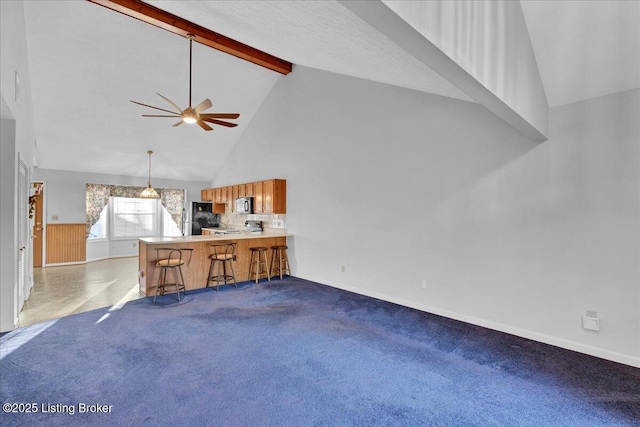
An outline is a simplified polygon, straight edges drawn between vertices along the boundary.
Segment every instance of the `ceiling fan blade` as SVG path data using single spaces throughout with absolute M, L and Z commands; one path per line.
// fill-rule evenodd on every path
M 220 118 L 231 119 L 235 119 L 239 118 L 240 114 L 236 113 L 207 113 L 203 114 L 200 114 L 200 117 L 205 118 Z
M 238 125 L 235 123 L 225 122 L 223 121 L 210 118 L 201 118 L 202 121 L 206 121 L 207 122 L 216 124 L 228 127 L 235 127 Z
M 156 94 L 158 95 L 170 104 L 175 108 L 176 108 L 179 113 L 182 113 L 182 109 L 180 109 L 177 105 L 167 98 L 162 95 L 158 93 Z
M 176 114 L 172 111 L 168 110 L 162 108 L 156 107 L 146 104 L 141 103 L 136 101 L 130 100 L 132 103 L 147 107 L 162 111 L 173 114 Z
M 166 117 L 173 118 L 180 117 L 180 115 L 179 114 L 171 115 L 144 115 L 143 113 L 142 117 Z
M 197 113 L 201 113 L 201 112 L 211 108 L 212 104 L 210 100 L 210 99 L 207 98 L 195 107 L 194 109 Z
M 200 127 L 206 131 L 210 131 L 214 129 L 212 128 L 201 120 L 198 120 L 197 123 Z
M 183 119 L 182 121 L 181 119 L 180 121 L 176 123 L 173 125 L 171 126 L 176 127 L 184 123 Z

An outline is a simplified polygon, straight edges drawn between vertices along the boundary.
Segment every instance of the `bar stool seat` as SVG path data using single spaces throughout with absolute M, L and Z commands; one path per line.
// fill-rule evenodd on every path
M 287 253 L 288 245 L 275 245 L 271 247 L 272 252 L 270 266 L 271 275 L 275 275 L 276 270 L 281 280 L 284 274 L 291 276 Z M 275 269 L 274 268 L 274 263 L 276 264 Z
M 189 254 L 187 265 L 190 264 L 193 248 L 156 248 L 157 257 L 156 266 L 160 268 L 158 276 L 158 279 L 153 301 L 155 304 L 158 293 L 161 295 L 165 294 L 167 286 L 175 286 L 178 301 L 180 301 L 180 294 L 181 290 L 186 296 L 186 287 L 181 267 L 185 264 L 183 257 L 183 252 L 188 250 Z M 167 270 L 173 270 L 175 279 L 175 283 L 167 283 Z
M 233 264 L 236 260 L 236 248 L 237 242 L 231 242 L 233 243 L 211 244 L 213 253 L 209 256 L 210 260 L 210 265 L 206 287 L 210 287 L 212 281 L 216 281 L 216 291 L 218 291 L 220 284 L 232 284 L 228 281 L 233 281 L 234 288 L 237 288 L 237 284 L 235 276 L 235 272 Z M 217 271 L 214 275 L 214 270 L 217 263 Z M 228 266 L 231 274 L 227 271 Z
M 249 276 L 248 280 L 253 280 L 251 275 L 255 275 L 255 283 L 258 283 L 259 278 L 267 278 L 268 282 L 270 279 L 269 266 L 267 262 L 267 247 L 252 247 L 248 249 L 250 249 L 251 253 L 249 269 Z

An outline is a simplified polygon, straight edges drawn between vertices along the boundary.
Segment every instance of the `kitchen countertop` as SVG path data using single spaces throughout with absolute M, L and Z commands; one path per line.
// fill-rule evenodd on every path
M 163 237 L 154 237 L 140 238 L 139 241 L 149 244 L 170 243 L 178 243 L 201 242 L 221 240 L 235 240 L 254 239 L 280 237 L 288 237 L 293 235 L 284 230 L 276 229 L 272 229 L 259 232 L 251 232 L 241 231 L 241 233 L 219 234 L 185 236 Z M 225 229 L 213 228 L 203 228 L 203 230 L 208 230 L 212 232 L 218 231 L 222 231 Z

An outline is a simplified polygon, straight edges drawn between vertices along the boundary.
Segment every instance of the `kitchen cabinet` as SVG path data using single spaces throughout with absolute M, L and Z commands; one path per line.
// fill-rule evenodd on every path
M 233 186 L 232 187 L 232 195 L 231 206 L 232 212 L 235 212 L 235 201 L 239 196 L 239 185 L 235 185 Z
M 262 213 L 277 213 L 282 214 L 286 213 L 286 180 L 274 179 L 272 180 L 262 181 Z
M 254 208 L 254 213 L 263 213 L 263 182 L 254 182 L 253 185 Z
M 226 197 L 227 209 L 227 213 L 231 213 L 234 212 L 235 204 L 235 200 L 233 197 L 233 186 L 227 186 L 229 187 L 225 187 L 227 196 Z
M 201 190 L 202 199 L 214 202 L 214 212 L 219 213 L 231 213 L 235 212 L 235 199 L 242 197 L 254 197 L 254 213 L 258 214 L 267 213 L 282 214 L 286 213 L 286 180 L 278 179 L 271 179 L 269 180 Z
M 214 195 L 213 196 L 214 190 L 213 188 L 208 188 L 210 189 L 205 189 L 201 190 L 201 200 L 204 201 L 213 201 Z
M 274 181 L 263 181 L 263 213 L 272 213 L 274 209 L 273 208 L 274 186 Z
M 217 203 L 224 203 L 222 195 L 222 188 L 215 188 L 214 191 L 214 202 Z

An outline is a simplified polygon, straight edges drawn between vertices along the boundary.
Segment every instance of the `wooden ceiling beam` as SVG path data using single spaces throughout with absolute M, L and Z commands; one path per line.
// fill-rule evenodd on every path
M 292 64 L 269 54 L 198 25 L 139 0 L 87 0 L 89 1 L 171 32 L 186 37 L 189 33 L 195 36 L 194 41 L 280 73 L 286 75 L 292 71 Z

